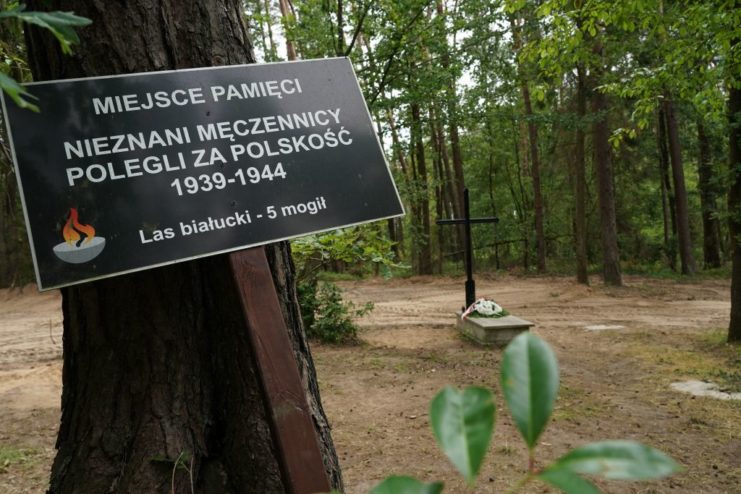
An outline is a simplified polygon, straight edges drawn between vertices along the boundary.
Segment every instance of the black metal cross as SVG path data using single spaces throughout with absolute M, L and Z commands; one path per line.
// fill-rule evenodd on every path
M 473 252 L 471 234 L 471 224 L 490 223 L 496 223 L 499 221 L 498 217 L 470 218 L 469 192 L 466 187 L 464 190 L 464 218 L 436 220 L 436 225 L 456 225 L 461 224 L 465 225 L 465 233 L 464 237 L 465 247 L 465 262 L 467 279 L 465 284 L 466 304 L 466 308 L 475 302 L 475 283 L 473 277 Z

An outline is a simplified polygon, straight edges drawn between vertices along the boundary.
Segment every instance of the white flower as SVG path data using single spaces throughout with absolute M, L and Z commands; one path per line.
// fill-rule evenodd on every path
M 474 310 L 480 314 L 486 316 L 492 316 L 502 312 L 502 307 L 497 304 L 493 301 L 481 299 L 475 303 Z
M 480 316 L 485 317 L 500 317 L 506 314 L 506 311 L 499 305 L 493 301 L 484 299 L 482 298 L 470 305 L 463 313 L 461 317 L 465 320 L 470 314 L 475 313 Z

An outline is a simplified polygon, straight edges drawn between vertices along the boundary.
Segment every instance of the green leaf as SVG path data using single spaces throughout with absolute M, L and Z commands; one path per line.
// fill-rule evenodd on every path
M 637 442 L 624 440 L 594 442 L 571 451 L 546 470 L 567 470 L 575 473 L 593 475 L 610 480 L 644 480 L 660 478 L 681 471 L 682 467 L 667 455 L 660 451 Z
M 93 22 L 89 19 L 84 17 L 78 16 L 71 12 L 63 12 L 59 11 L 49 12 L 25 11 L 25 5 L 20 5 L 12 9 L 0 13 L 0 18 L 5 18 L 14 17 L 24 22 L 37 25 L 51 31 L 59 42 L 63 52 L 67 54 L 71 53 L 71 45 L 79 42 L 79 38 L 74 28 L 88 25 Z
M 558 365 L 554 354 L 548 345 L 534 334 L 527 332 L 520 335 L 509 344 L 504 353 L 501 374 L 501 382 L 506 402 L 515 422 L 529 449 L 533 449 L 552 412 L 559 387 L 559 376 Z
M 555 487 L 568 494 L 600 494 L 599 490 L 593 483 L 588 480 L 583 478 L 569 470 L 555 468 L 548 469 L 540 474 L 537 478 Z
M 425 484 L 411 477 L 399 476 L 392 476 L 387 478 L 373 489 L 369 494 L 439 494 L 443 488 L 443 484 L 439 482 L 429 484 Z
M 0 88 L 20 107 L 29 109 L 38 113 L 39 109 L 40 108 L 26 99 L 27 98 L 37 99 L 31 94 L 21 85 L 12 78 L 5 74 L 0 72 Z
M 473 482 L 478 473 L 492 436 L 495 419 L 495 409 L 492 393 L 487 389 L 476 387 L 469 387 L 461 391 L 447 386 L 435 396 L 430 407 L 431 424 L 438 444 L 454 465 L 469 483 Z

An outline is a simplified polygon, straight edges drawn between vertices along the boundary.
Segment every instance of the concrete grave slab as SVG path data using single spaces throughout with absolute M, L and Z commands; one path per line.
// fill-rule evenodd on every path
M 504 347 L 518 335 L 523 332 L 527 331 L 535 324 L 515 316 L 510 315 L 499 318 L 492 318 L 470 317 L 462 319 L 461 312 L 456 313 L 457 322 L 456 326 L 464 335 L 480 345 Z

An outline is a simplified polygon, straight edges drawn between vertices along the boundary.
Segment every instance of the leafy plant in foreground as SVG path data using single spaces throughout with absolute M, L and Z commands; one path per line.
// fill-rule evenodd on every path
M 608 480 L 645 480 L 656 479 L 681 471 L 681 467 L 670 457 L 658 450 L 634 441 L 620 440 L 604 441 L 588 444 L 572 450 L 543 469 L 536 468 L 535 453 L 538 439 L 543 432 L 553 410 L 559 386 L 559 372 L 556 357 L 547 343 L 531 333 L 523 333 L 512 341 L 505 350 L 501 368 L 501 381 L 505 401 L 517 427 L 529 450 L 529 461 L 527 474 L 507 492 L 515 492 L 531 481 L 539 480 L 555 487 L 568 494 L 592 494 L 600 492 L 596 485 L 582 475 L 589 475 Z M 468 387 L 461 391 L 447 386 L 431 401 L 430 412 L 431 424 L 437 443 L 471 487 L 474 484 L 493 434 L 495 421 L 494 397 L 490 390 L 478 387 Z M 439 494 L 443 488 L 442 482 L 425 484 L 411 477 L 395 476 L 386 479 L 372 490 L 370 494 Z
M 92 20 L 75 15 L 71 12 L 63 12 L 59 11 L 47 12 L 27 11 L 25 5 L 21 4 L 0 12 L 0 19 L 7 19 L 14 18 L 26 23 L 37 25 L 50 31 L 57 38 L 64 54 L 71 54 L 71 45 L 79 43 L 79 38 L 75 31 L 75 27 L 81 27 L 91 24 Z M 29 101 L 35 97 L 31 94 L 12 77 L 0 72 L 0 88 L 10 96 L 19 107 L 39 111 L 38 106 Z

